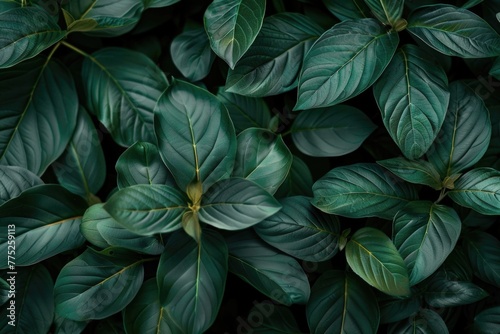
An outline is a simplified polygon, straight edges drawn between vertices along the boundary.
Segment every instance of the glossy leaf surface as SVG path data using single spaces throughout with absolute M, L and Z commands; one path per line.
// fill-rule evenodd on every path
M 23 191 L 28 189 L 34 186 L 43 184 L 43 181 L 36 175 L 24 168 L 15 166 L 0 166 L 0 205 L 12 198 L 19 196 Z
M 402 157 L 397 157 L 389 159 L 377 161 L 377 163 L 387 169 L 400 178 L 411 183 L 427 185 L 437 190 L 442 188 L 441 178 L 437 170 L 432 164 L 425 160 L 412 160 Z

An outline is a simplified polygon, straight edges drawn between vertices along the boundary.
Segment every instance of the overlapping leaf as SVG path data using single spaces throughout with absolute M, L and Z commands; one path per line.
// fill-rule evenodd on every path
M 402 16 L 404 4 L 404 0 L 364 0 L 368 6 L 375 17 L 384 24 L 388 24 L 394 27 L 398 21 Z
M 500 306 L 496 306 L 494 307 L 488 308 L 484 310 L 477 314 L 474 318 L 474 322 L 473 327 L 475 332 L 480 333 L 488 333 L 496 331 L 500 325 Z
M 476 230 L 466 234 L 464 238 L 464 242 L 468 257 L 476 275 L 481 279 L 486 282 L 500 288 L 500 241 L 492 235 L 488 233 Z
M 338 18 L 343 21 L 351 19 L 358 19 L 367 18 L 371 17 L 370 9 L 363 0 L 347 0 L 343 1 L 331 0 L 323 0 L 323 2 L 329 11 L 333 14 Z
M 26 169 L 21 167 L 11 166 L 0 166 L 0 205 L 12 198 L 19 196 L 23 191 L 28 189 L 34 186 L 43 184 L 43 181 L 36 175 Z
M 285 180 L 277 191 L 275 195 L 278 198 L 290 196 L 299 195 L 309 196 L 312 197 L 313 178 L 309 169 L 306 163 L 298 157 L 294 155 L 291 167 L 289 172 Z
M 426 303 L 433 307 L 450 307 L 471 304 L 487 297 L 488 293 L 478 285 L 474 283 L 466 281 L 449 280 L 446 278 L 439 276 L 435 276 L 427 283 L 424 295 Z
M 424 160 L 412 160 L 401 157 L 394 158 L 378 161 L 377 163 L 387 169 L 400 178 L 406 181 L 413 183 L 426 185 L 438 190 L 442 188 L 441 178 L 438 172 L 432 164 Z
M 391 324 L 388 330 L 388 334 L 414 333 L 429 334 L 438 333 L 445 334 L 449 333 L 448 327 L 442 317 L 435 311 L 431 309 L 422 308 L 413 316 L 395 323 Z
M 411 316 L 415 314 L 421 307 L 421 301 L 419 295 L 413 295 L 408 298 L 393 297 L 386 295 L 379 295 L 380 321 L 383 324 L 396 322 L 407 319 Z

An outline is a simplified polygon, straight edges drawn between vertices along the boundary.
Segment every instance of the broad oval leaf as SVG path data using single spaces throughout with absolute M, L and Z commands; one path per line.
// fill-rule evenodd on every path
M 363 0 L 346 0 L 342 1 L 334 0 L 323 0 L 324 4 L 329 11 L 339 19 L 343 21 L 351 19 L 360 19 L 367 18 L 371 17 L 371 13 L 370 9 Z
M 479 313 L 474 317 L 474 321 L 473 325 L 474 333 L 483 334 L 493 333 L 500 328 L 500 306 L 496 306 L 484 310 Z
M 286 197 L 280 201 L 283 207 L 279 212 L 254 226 L 254 229 L 261 238 L 269 244 L 277 248 L 285 253 L 305 261 L 318 262 L 325 261 L 333 257 L 338 251 L 338 246 L 340 235 L 340 224 L 338 220 L 335 216 L 326 214 L 313 207 L 310 202 L 310 198 L 303 196 Z
M 15 238 L 17 247 L 14 261 L 16 266 L 28 266 L 39 262 L 62 252 L 80 247 L 86 241 L 81 234 L 79 228 L 83 214 L 87 206 L 86 202 L 80 197 L 71 193 L 61 186 L 54 184 L 50 185 L 40 185 L 26 190 L 19 196 L 3 204 L 0 208 L 0 226 L 5 230 L 15 224 Z M 5 233 L 0 236 L 0 251 L 7 255 L 9 235 Z M 0 258 L 0 268 L 8 268 L 8 256 Z M 30 247 L 22 247 L 23 243 Z
M 214 183 L 229 176 L 232 172 L 236 150 L 236 140 L 234 128 L 225 107 L 214 95 L 203 89 L 182 81 L 176 81 L 174 85 L 162 95 L 155 109 L 155 128 L 160 154 L 164 162 L 173 175 L 180 189 L 185 191 L 191 182 L 199 181 L 203 183 L 204 192 Z
M 176 232 L 168 241 L 159 263 L 157 271 L 157 278 L 160 304 L 164 307 L 166 314 L 172 319 L 169 324 L 175 324 L 182 329 L 182 333 L 201 333 L 208 329 L 215 320 L 222 301 L 228 269 L 228 248 L 220 233 L 207 229 L 202 232 L 199 244 L 183 231 Z
M 294 121 L 290 131 L 292 135 L 293 142 L 302 153 L 312 156 L 319 157 L 329 157 L 345 155 L 354 151 L 360 147 L 363 142 L 377 127 L 361 110 L 347 105 L 336 106 L 305 111 L 300 113 Z
M 108 248 L 99 252 L 89 248 L 80 255 L 68 263 L 61 269 L 54 286 L 54 293 L 56 313 L 66 318 L 78 321 L 83 321 L 93 319 L 104 319 L 120 311 L 132 301 L 142 285 L 144 276 L 143 260 L 120 248 Z
M 470 208 L 484 215 L 500 215 L 500 171 L 486 167 L 473 169 L 462 176 L 455 184 L 455 188 L 448 192 L 449 197 L 459 205 Z
M 0 117 L 0 164 L 7 165 L 13 165 L 23 167 L 38 175 L 43 174 L 47 167 L 62 154 L 71 137 L 76 124 L 78 105 L 78 98 L 74 82 L 70 72 L 67 68 L 58 62 L 39 57 L 24 62 L 14 67 L 0 71 L 0 90 L 5 97 L 0 102 L 0 109 L 3 113 Z
M 424 297 L 427 304 L 433 307 L 450 307 L 471 304 L 487 297 L 488 293 L 480 287 L 472 282 L 452 280 L 437 275 L 432 278 L 425 287 Z
M 381 324 L 397 322 L 403 320 L 407 319 L 411 316 L 415 314 L 421 307 L 421 303 L 420 296 L 414 294 L 408 298 L 393 297 L 385 295 L 379 295 L 380 321 Z
M 464 236 L 464 242 L 466 251 L 471 264 L 474 270 L 475 275 L 479 277 L 482 280 L 499 288 L 500 288 L 500 241 L 492 235 L 483 231 L 475 230 L 468 233 Z
M 444 121 L 449 102 L 448 81 L 445 71 L 439 66 L 430 61 L 424 51 L 413 45 L 405 45 L 398 50 L 387 68 L 373 88 L 374 94 L 381 113 L 384 124 L 389 133 L 404 155 L 410 159 L 420 158 L 429 149 L 437 135 Z
M 374 19 L 362 19 L 358 20 L 349 20 L 337 24 L 323 34 L 313 45 L 305 57 L 299 79 L 298 100 L 294 110 L 308 109 L 328 106 L 340 103 L 359 94 L 368 88 L 377 80 L 391 60 L 399 42 L 399 38 L 396 32 L 388 32 Z
M 254 128 L 250 128 L 240 133 L 237 138 L 238 144 L 234 168 L 232 176 L 237 177 L 241 177 L 254 182 L 263 188 L 273 195 L 288 175 L 292 162 L 292 155 L 282 138 L 281 135 L 276 135 L 269 130 Z
M 442 187 L 441 178 L 435 167 L 427 161 L 423 160 L 412 160 L 402 157 L 393 158 L 379 161 L 377 163 L 387 169 L 400 178 L 411 183 L 427 185 L 439 191 Z
M 400 210 L 394 218 L 393 227 L 393 242 L 404 260 L 409 272 L 410 285 L 415 285 L 428 277 L 438 269 L 455 247 L 461 232 L 461 221 L 457 213 L 452 208 L 427 201 L 415 201 L 409 203 Z
M 384 24 L 388 24 L 394 27 L 402 15 L 403 11 L 404 4 L 404 0 L 364 0 L 368 6 L 375 17 Z
M 238 61 L 250 47 L 254 41 L 261 28 L 265 14 L 266 0 L 214 0 L 207 8 L 204 15 L 204 23 L 210 42 L 211 47 L 215 53 L 227 63 L 233 69 Z
M 398 211 L 411 200 L 417 199 L 416 189 L 374 163 L 359 163 L 335 168 L 314 183 L 313 189 L 314 197 L 312 201 L 313 205 L 325 212 L 353 218 L 370 217 L 378 217 L 391 220 Z
M 259 97 L 275 95 L 289 91 L 297 86 L 298 76 L 304 56 L 317 38 L 323 33 L 323 29 L 316 24 L 313 20 L 304 15 L 297 13 L 279 13 L 265 19 L 261 31 L 246 54 L 241 58 L 233 70 L 229 71 L 226 82 L 226 91 L 243 95 Z
M 238 230 L 250 227 L 260 222 L 264 219 L 274 214 L 280 210 L 281 206 L 275 198 L 265 190 L 252 181 L 240 178 L 231 178 L 219 182 L 211 187 L 203 196 L 199 213 L 199 217 L 201 221 L 220 229 L 229 230 Z
M 492 128 L 488 111 L 480 97 L 476 95 L 474 91 L 463 83 L 457 81 L 450 84 L 450 102 L 445 120 L 437 137 L 427 153 L 427 158 L 436 168 L 439 172 L 443 180 L 447 177 L 458 173 L 472 166 L 481 159 L 488 147 L 490 140 Z
M 306 307 L 306 315 L 308 324 L 312 334 L 335 333 L 351 333 L 376 334 L 378 329 L 380 313 L 375 294 L 372 289 L 352 273 L 335 270 L 329 270 L 321 275 L 312 287 L 311 296 Z
M 120 224 L 129 230 L 140 235 L 149 236 L 160 233 L 166 233 L 174 231 L 181 228 L 181 216 L 188 207 L 188 199 L 184 194 L 175 188 L 164 185 L 135 185 L 124 188 L 113 194 L 111 198 L 104 204 L 104 209 Z
M 23 191 L 35 186 L 43 184 L 43 182 L 38 176 L 26 169 L 21 167 L 13 166 L 0 166 L 0 205 L 11 199 L 20 195 Z
M 407 319 L 402 320 L 393 324 L 389 325 L 387 334 L 412 334 L 416 333 L 423 334 L 448 334 L 449 332 L 448 328 L 445 322 L 441 316 L 435 310 L 422 308 L 418 312 Z
M 456 56 L 464 58 L 480 58 L 493 57 L 499 55 L 500 51 L 500 36 L 480 17 L 466 9 L 444 4 L 420 7 L 413 11 L 408 18 L 408 24 L 407 28 L 410 33 L 441 53 L 452 56 Z
M 80 231 L 87 241 L 96 246 L 103 249 L 111 246 L 103 237 L 99 231 L 98 232 L 97 226 L 101 221 L 105 221 L 109 219 L 113 219 L 107 211 L 103 209 L 103 203 L 99 203 L 91 206 L 86 210 L 82 218 L 82 222 L 80 226 Z
M 61 40 L 67 33 L 61 30 L 56 21 L 51 17 L 47 11 L 40 7 L 34 6 L 16 8 L 0 13 L 0 68 L 5 68 L 13 66 L 27 59 L 34 57 L 47 48 Z M 20 88 L 17 85 L 12 88 Z M 2 88 L 2 92 L 6 91 Z
M 297 156 L 293 155 L 293 159 L 291 167 L 289 172 L 285 180 L 275 194 L 275 198 L 280 198 L 284 197 L 300 195 L 312 197 L 313 178 L 310 170 L 306 163 Z
M 369 227 L 365 227 L 358 230 L 347 243 L 345 251 L 347 262 L 354 272 L 370 285 L 389 295 L 402 297 L 410 295 L 410 283 L 407 268 L 404 261 L 392 241 L 381 231 L 377 229 Z
M 285 305 L 297 304 L 303 304 L 308 301 L 310 293 L 310 286 L 306 275 L 299 263 L 293 258 L 278 252 L 262 241 L 255 233 L 248 231 L 244 231 L 231 236 L 226 240 L 229 248 L 229 271 L 233 273 L 262 293 L 275 301 Z
M 82 74 L 83 86 L 87 100 L 87 104 L 90 110 L 108 130 L 117 144 L 127 147 L 139 141 L 155 142 L 153 127 L 153 112 L 157 101 L 168 86 L 167 80 L 165 75 L 152 60 L 142 53 L 122 48 L 110 47 L 101 49 L 85 59 L 82 66 Z

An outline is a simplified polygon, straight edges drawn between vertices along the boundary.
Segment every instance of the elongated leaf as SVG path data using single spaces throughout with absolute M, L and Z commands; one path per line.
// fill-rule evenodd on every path
M 175 181 L 172 175 L 161 159 L 159 153 L 158 148 L 153 144 L 145 142 L 137 142 L 126 150 L 119 158 L 116 164 L 117 180 L 118 187 L 121 189 L 130 186 L 140 184 L 161 184 L 176 187 Z
M 199 218 L 203 222 L 218 228 L 228 230 L 238 230 L 250 227 L 260 222 L 264 219 L 274 214 L 280 210 L 281 206 L 277 200 L 265 190 L 253 182 L 242 178 L 231 178 L 219 182 L 211 187 L 203 197 L 199 214 Z
M 166 233 L 174 231 L 181 228 L 181 216 L 188 207 L 188 200 L 185 195 L 175 188 L 163 185 L 135 185 L 120 190 L 113 195 L 103 207 L 119 223 L 131 231 L 140 235 L 148 236 L 160 233 Z
M 313 179 L 309 168 L 306 163 L 296 156 L 293 156 L 292 166 L 291 164 L 290 170 L 285 180 L 275 194 L 275 198 L 279 198 L 298 195 L 308 196 L 312 197 L 312 193 Z
M 17 268 L 16 273 L 14 276 L 15 294 L 0 310 L 0 334 L 23 333 L 44 334 L 48 333 L 51 326 L 54 315 L 54 302 L 53 291 L 54 283 L 48 270 L 43 265 L 39 264 L 28 268 Z M 11 274 L 7 274 L 6 279 L 12 278 Z M 14 312 L 8 309 L 9 307 L 14 308 Z
M 495 306 L 482 311 L 474 317 L 474 322 L 473 327 L 474 329 L 474 333 L 483 334 L 492 333 L 498 330 L 500 326 L 500 306 Z
M 259 303 L 253 302 L 254 306 L 250 311 L 247 317 L 247 323 L 240 322 L 240 325 L 247 330 L 252 330 L 252 333 L 265 334 L 277 333 L 290 334 L 303 334 L 300 330 L 294 315 L 289 307 L 274 304 L 270 301 L 264 301 Z M 256 322 L 256 319 L 263 320 Z M 256 327 L 250 326 L 256 324 Z M 260 315 L 264 316 L 259 319 Z
M 461 221 L 457 213 L 452 208 L 427 201 L 415 201 L 409 203 L 398 212 L 394 218 L 393 241 L 396 247 L 404 260 L 409 272 L 410 281 L 410 285 L 415 285 L 428 277 L 438 269 L 455 247 L 461 232 Z
M 450 198 L 457 203 L 462 206 L 470 208 L 480 213 L 487 215 L 500 215 L 500 172 L 491 168 L 485 167 L 474 169 L 463 175 L 455 184 L 455 188 L 448 193 Z
M 360 19 L 367 18 L 371 17 L 370 9 L 363 0 L 347 0 L 343 1 L 331 0 L 323 0 L 323 2 L 329 11 L 333 14 L 338 18 L 343 21 L 351 19 Z
M 438 172 L 432 164 L 424 160 L 410 160 L 403 157 L 394 158 L 378 161 L 377 163 L 390 171 L 397 176 L 406 181 L 413 183 L 426 185 L 438 190 L 442 189 L 441 178 Z
M 491 135 L 491 124 L 488 110 L 481 99 L 471 89 L 461 82 L 454 82 L 450 84 L 450 102 L 447 114 L 441 129 L 434 143 L 427 153 L 428 160 L 434 165 L 441 175 L 442 179 L 460 172 L 472 166 L 481 159 L 488 147 Z
M 398 35 L 393 32 L 388 32 L 374 19 L 359 19 L 361 20 L 346 21 L 339 23 L 324 33 L 313 45 L 305 57 L 301 73 L 299 78 L 298 99 L 295 110 L 323 107 L 337 104 L 359 94 L 368 88 L 377 80 L 391 60 L 399 41 Z
M 25 266 L 34 264 L 62 252 L 81 246 L 85 240 L 79 230 L 82 216 L 87 206 L 84 200 L 80 197 L 71 193 L 59 185 L 40 185 L 27 190 L 17 197 L 3 204 L 0 209 L 0 225 L 5 231 L 9 228 L 14 230 L 16 248 L 15 259 L 9 258 L 18 266 Z M 0 251 L 7 255 L 9 235 L 4 232 L 0 237 Z M 8 256 L 0 258 L 0 268 L 8 268 Z
M 450 307 L 470 304 L 478 301 L 488 296 L 488 293 L 477 285 L 471 282 L 451 280 L 437 276 L 436 276 L 427 285 L 424 295 L 426 303 L 433 307 Z
M 424 51 L 413 45 L 404 45 L 395 55 L 387 69 L 374 86 L 374 94 L 381 112 L 385 127 L 404 155 L 410 159 L 420 158 L 429 148 L 436 137 L 444 121 L 449 102 L 448 81 L 444 70 L 430 61 Z
M 404 261 L 392 241 L 382 231 L 369 227 L 364 227 L 357 231 L 348 242 L 345 249 L 347 262 L 354 272 L 369 284 L 389 295 L 394 296 L 410 296 L 410 285 L 407 268 Z
M 378 217 L 391 220 L 396 213 L 408 202 L 417 198 L 417 193 L 414 188 L 377 165 L 372 163 L 360 163 L 351 165 L 334 168 L 314 184 L 313 189 L 314 197 L 312 201 L 313 205 L 325 212 L 354 218 L 369 217 Z
M 297 303 L 302 304 L 306 303 L 309 298 L 310 292 L 310 287 L 305 273 L 299 263 L 291 257 L 278 252 L 259 239 L 257 235 L 248 231 L 244 231 L 234 235 L 227 239 L 229 250 L 229 270 L 236 275 L 262 293 L 272 299 L 284 305 L 289 305 Z
M 439 314 L 435 311 L 431 309 L 426 309 L 422 308 L 415 315 L 407 319 L 405 319 L 390 325 L 388 329 L 388 333 L 393 334 L 411 334 L 415 333 L 428 334 L 445 334 L 449 333 L 448 327 L 445 322 Z
M 0 109 L 2 113 L 0 117 L 0 164 L 23 167 L 40 176 L 45 170 L 64 150 L 70 139 L 76 124 L 78 104 L 76 89 L 71 74 L 67 68 L 55 61 L 51 61 L 41 58 L 35 58 L 8 69 L 0 70 L 0 90 L 5 98 L 0 99 Z
M 228 250 L 224 240 L 216 231 L 206 229 L 202 233 L 199 244 L 183 231 L 179 231 L 170 238 L 161 257 L 157 272 L 158 287 L 160 303 L 164 308 L 166 313 L 172 320 L 167 322 L 171 325 L 175 324 L 182 329 L 182 333 L 201 333 L 210 327 L 217 315 L 223 297 L 228 267 Z
M 99 252 L 89 248 L 64 266 L 60 272 L 55 283 L 54 292 L 56 311 L 59 315 L 77 321 L 106 318 L 122 310 L 135 296 L 142 285 L 144 274 L 143 261 L 129 252 L 119 248 L 108 248 Z
M 174 38 L 170 46 L 170 52 L 175 65 L 182 75 L 191 81 L 199 81 L 206 77 L 210 71 L 213 62 L 215 58 L 215 55 L 211 49 L 204 27 L 200 27 L 184 31 Z
M 438 51 L 447 55 L 465 58 L 481 58 L 497 56 L 500 52 L 500 36 L 480 17 L 466 9 L 444 4 L 421 7 L 413 11 L 408 18 L 408 24 L 407 28 L 410 33 Z
M 380 313 L 373 290 L 352 273 L 341 271 L 335 271 L 331 270 L 322 274 L 315 283 L 311 292 L 311 297 L 306 307 L 306 314 L 309 327 L 312 334 L 329 333 L 377 333 Z
M 236 141 L 234 129 L 226 109 L 222 103 L 213 95 L 203 89 L 181 81 L 177 81 L 166 93 L 162 95 L 155 110 L 155 128 L 160 154 L 164 162 L 173 175 L 180 189 L 185 191 L 191 182 L 199 181 L 203 183 L 204 192 L 214 183 L 229 176 L 232 172 L 236 150 Z
M 327 260 L 334 256 L 338 251 L 338 246 L 340 235 L 340 225 L 338 219 L 334 216 L 326 214 L 313 207 L 310 202 L 310 198 L 303 196 L 286 197 L 280 201 L 283 207 L 279 212 L 254 226 L 254 229 L 261 238 L 269 244 L 288 254 L 304 261 L 319 262 Z
M 500 288 L 500 241 L 492 235 L 481 231 L 476 230 L 466 234 L 464 240 L 468 257 L 476 275 L 481 279 L 486 282 Z
M 43 181 L 36 175 L 26 169 L 21 167 L 11 166 L 0 166 L 0 205 L 12 198 L 19 196 L 23 191 L 28 189 L 34 186 L 43 184 Z
M 283 182 L 288 174 L 292 163 L 292 155 L 285 143 L 280 135 L 276 135 L 267 130 L 254 128 L 250 128 L 240 133 L 237 138 L 238 144 L 234 170 L 232 176 L 237 177 L 242 177 L 254 182 L 273 195 Z
M 35 6 L 31 7 L 16 8 L 0 13 L 0 68 L 5 68 L 13 66 L 22 61 L 33 57 L 62 39 L 65 35 L 65 31 L 61 30 L 57 23 L 43 8 Z
M 402 15 L 404 4 L 404 0 L 364 0 L 368 6 L 375 17 L 384 24 L 388 24 L 394 27 Z
M 63 153 L 52 165 L 55 173 L 60 184 L 72 192 L 90 200 L 92 195 L 97 193 L 104 183 L 106 175 L 106 164 L 103 151 L 101 146 L 97 132 L 88 113 L 82 108 L 79 109 L 76 128 L 68 145 Z
M 250 47 L 254 41 L 261 28 L 264 19 L 266 0 L 214 0 L 207 8 L 204 15 L 204 23 L 213 51 L 227 63 L 233 69 L 237 62 Z
M 260 97 L 280 94 L 295 88 L 297 84 L 299 72 L 304 56 L 317 38 L 323 33 L 323 29 L 316 24 L 313 20 L 299 13 L 279 13 L 265 19 L 261 31 L 246 54 L 238 62 L 234 69 L 229 71 L 226 83 L 226 91 L 243 95 Z
M 407 319 L 411 316 L 415 314 L 421 307 L 421 301 L 419 296 L 413 295 L 408 298 L 402 299 L 398 297 L 391 297 L 384 295 L 379 299 L 380 315 L 380 324 L 396 322 Z
M 300 113 L 293 123 L 291 130 L 293 142 L 302 153 L 312 156 L 319 157 L 328 157 L 345 155 L 354 151 L 359 148 L 365 139 L 376 129 L 376 125 L 359 109 L 345 105 L 338 105 L 338 106 L 316 109 L 307 111 Z

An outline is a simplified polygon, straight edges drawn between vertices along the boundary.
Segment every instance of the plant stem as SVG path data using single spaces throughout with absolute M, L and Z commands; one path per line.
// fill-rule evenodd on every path
M 441 191 L 439 196 L 435 203 L 436 204 L 437 204 L 446 197 L 447 194 L 446 189 L 447 188 L 443 188 Z
M 26 7 L 27 5 L 26 0 L 22 0 L 21 3 L 21 7 Z

